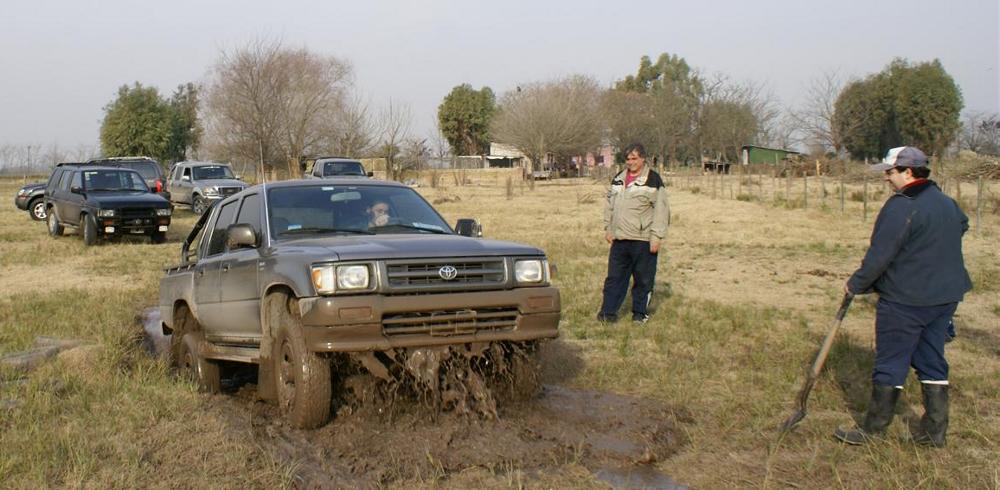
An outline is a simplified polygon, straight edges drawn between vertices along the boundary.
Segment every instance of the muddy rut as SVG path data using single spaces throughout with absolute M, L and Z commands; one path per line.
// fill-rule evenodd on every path
M 257 399 L 255 368 L 227 369 L 224 394 L 211 396 L 208 405 L 238 432 L 250 430 L 258 445 L 278 460 L 291 465 L 297 486 L 307 488 L 375 487 L 431 478 L 446 481 L 449 476 L 475 467 L 499 474 L 516 469 L 528 475 L 572 463 L 583 465 L 599 479 L 616 488 L 682 488 L 654 466 L 682 450 L 686 443 L 680 424 L 693 422 L 688 411 L 661 402 L 601 392 L 574 389 L 558 384 L 572 377 L 582 364 L 572 347 L 556 340 L 542 345 L 530 357 L 539 364 L 539 376 L 529 393 L 519 384 L 483 379 L 461 362 L 447 363 L 430 387 L 427 375 L 428 357 L 450 356 L 440 351 L 413 354 L 400 362 L 412 375 L 390 378 L 360 372 L 342 380 L 342 394 L 334 401 L 335 415 L 329 424 L 314 430 L 298 430 L 285 424 L 276 406 Z M 146 330 L 149 350 L 159 356 L 164 343 L 154 309 L 139 316 Z M 453 361 L 472 358 L 452 353 Z

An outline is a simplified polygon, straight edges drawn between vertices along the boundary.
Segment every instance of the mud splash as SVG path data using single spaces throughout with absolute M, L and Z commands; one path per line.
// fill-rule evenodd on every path
M 679 424 L 693 422 L 688 411 L 655 401 L 607 393 L 573 389 L 555 384 L 572 378 L 583 365 L 572 346 L 556 341 L 546 344 L 470 344 L 457 348 L 412 349 L 334 358 L 336 373 L 350 373 L 337 378 L 333 420 L 321 429 L 306 431 L 288 427 L 275 406 L 259 401 L 256 392 L 256 374 L 254 369 L 226 369 L 229 376 L 222 384 L 227 395 L 211 397 L 208 404 L 236 431 L 250 431 L 262 450 L 291 467 L 298 485 L 307 488 L 376 487 L 410 482 L 447 481 L 450 477 L 476 468 L 501 477 L 514 469 L 527 475 L 544 473 L 564 465 L 577 464 L 588 468 L 596 478 L 615 488 L 684 488 L 656 469 L 656 463 L 668 459 L 687 444 Z M 166 355 L 170 338 L 162 335 L 157 313 L 147 310 L 140 315 L 151 355 Z

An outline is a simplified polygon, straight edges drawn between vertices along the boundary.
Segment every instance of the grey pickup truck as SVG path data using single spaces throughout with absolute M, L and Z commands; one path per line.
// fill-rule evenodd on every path
M 164 333 L 171 335 L 172 359 L 207 391 L 220 390 L 220 366 L 233 361 L 258 365 L 258 396 L 276 402 L 291 424 L 303 428 L 321 426 L 330 418 L 333 388 L 344 360 L 374 373 L 386 373 L 385 363 L 418 349 L 461 345 L 469 352 L 496 343 L 534 341 L 557 336 L 561 310 L 559 290 L 550 284 L 550 267 L 544 252 L 532 246 L 458 235 L 417 192 L 398 183 L 349 178 L 277 182 L 255 186 L 222 200 L 201 217 L 182 246 L 180 265 L 168 268 L 160 284 L 159 305 Z M 467 235 L 475 235 L 478 227 L 456 226 Z

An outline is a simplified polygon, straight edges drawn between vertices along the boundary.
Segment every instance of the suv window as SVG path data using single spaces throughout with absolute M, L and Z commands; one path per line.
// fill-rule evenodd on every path
M 213 166 L 206 166 L 194 167 L 193 172 L 194 180 L 225 179 L 232 179 L 235 177 L 229 167 L 219 165 L 215 165 Z
M 359 162 L 326 162 L 323 167 L 323 176 L 330 176 L 343 175 L 352 176 L 364 176 L 366 175 L 362 166 Z
M 189 167 L 184 167 L 183 170 L 183 176 L 191 177 L 191 168 Z
M 158 164 L 151 162 L 127 162 L 122 165 L 123 167 L 130 168 L 139 172 L 145 180 L 151 180 L 159 178 L 160 172 Z
M 58 188 L 62 190 L 68 190 L 71 177 L 75 172 L 64 172 L 62 175 L 58 185 Z
M 253 227 L 255 234 L 259 237 L 261 233 L 260 195 L 258 194 L 252 194 L 244 197 L 236 222 L 238 224 L 244 223 L 249 224 Z
M 79 172 L 72 172 L 73 176 L 70 184 L 70 188 L 75 187 L 82 187 L 81 177 L 81 173 Z
M 226 238 L 226 228 L 231 224 L 236 213 L 236 205 L 239 201 L 232 201 L 225 204 L 221 207 L 217 218 L 213 228 L 206 255 L 210 256 L 221 253 L 224 250 Z
M 48 182 L 45 188 L 52 188 L 53 190 L 57 189 L 62 175 L 65 171 L 62 169 L 56 169 L 50 177 Z

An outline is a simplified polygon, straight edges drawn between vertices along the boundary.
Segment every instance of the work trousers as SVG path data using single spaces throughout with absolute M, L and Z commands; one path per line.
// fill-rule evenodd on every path
M 944 356 L 944 346 L 948 331 L 948 327 L 957 308 L 958 303 L 930 306 L 909 306 L 880 299 L 876 306 L 876 349 L 875 364 L 872 377 L 874 384 L 893 386 L 903 386 L 911 366 L 915 369 L 921 382 L 933 382 L 947 384 L 949 366 Z
M 650 300 L 655 279 L 657 260 L 657 254 L 651 253 L 649 249 L 650 245 L 649 241 L 633 240 L 613 240 L 609 252 L 608 271 L 603 290 L 603 300 L 600 312 L 605 317 L 616 317 L 628 291 L 629 279 L 633 279 L 632 294 L 632 314 L 642 316 L 647 315 L 647 308 Z

